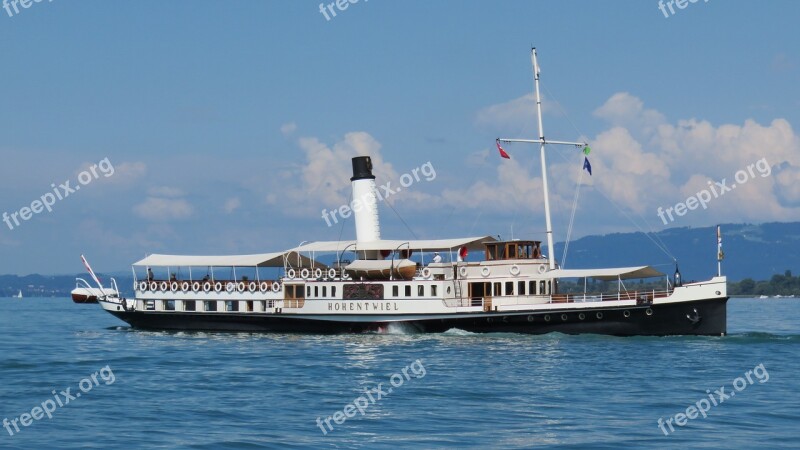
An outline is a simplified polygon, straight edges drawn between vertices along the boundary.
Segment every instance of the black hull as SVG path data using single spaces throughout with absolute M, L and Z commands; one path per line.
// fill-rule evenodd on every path
M 623 307 L 605 307 L 574 309 L 560 309 L 524 313 L 510 312 L 443 315 L 432 318 L 426 315 L 399 321 L 364 321 L 364 316 L 299 316 L 292 314 L 269 314 L 161 312 L 149 312 L 117 310 L 109 312 L 135 328 L 152 330 L 263 332 L 330 334 L 383 331 L 390 323 L 397 323 L 419 332 L 443 332 L 454 328 L 477 333 L 502 332 L 537 334 L 556 332 L 568 334 L 582 334 L 586 333 L 621 336 L 712 335 L 725 335 L 727 331 L 726 298 L 676 303 Z

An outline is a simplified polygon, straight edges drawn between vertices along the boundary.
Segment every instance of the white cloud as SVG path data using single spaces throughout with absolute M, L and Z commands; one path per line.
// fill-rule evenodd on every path
M 193 214 L 193 208 L 189 202 L 184 199 L 165 198 L 157 197 L 149 197 L 142 203 L 132 208 L 137 215 L 147 220 L 164 222 L 188 218 Z
M 227 213 L 229 214 L 233 212 L 241 206 L 241 202 L 239 198 L 238 197 L 234 197 L 226 200 L 223 206 L 223 210 Z
M 287 137 L 293 134 L 297 129 L 298 128 L 296 123 L 294 122 L 290 122 L 281 125 L 280 130 L 284 137 Z
M 536 107 L 535 94 L 529 93 L 517 98 L 501 103 L 489 106 L 479 111 L 476 116 L 476 122 L 480 125 L 487 126 L 505 132 L 520 132 L 524 130 L 536 130 L 537 125 L 537 111 Z M 542 103 L 543 115 L 556 116 L 561 115 L 561 109 L 557 108 L 555 103 L 551 102 L 546 98 L 543 98 Z
M 147 174 L 147 167 L 145 163 L 141 162 L 123 162 L 118 164 L 113 164 L 114 170 L 113 176 L 106 178 L 101 175 L 101 179 L 108 180 L 105 182 L 120 185 L 132 185 Z
M 148 189 L 148 194 L 151 196 L 157 197 L 176 198 L 181 197 L 185 194 L 179 189 L 166 186 L 156 186 Z

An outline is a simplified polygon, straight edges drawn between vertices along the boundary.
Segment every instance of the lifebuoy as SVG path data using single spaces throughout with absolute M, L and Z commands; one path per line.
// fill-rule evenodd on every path
M 538 272 L 541 274 L 545 273 L 545 272 L 547 269 L 545 265 L 540 265 L 538 269 Z
M 322 269 L 318 267 L 318 268 L 315 269 L 314 273 L 314 277 L 318 279 L 323 277 L 323 273 Z
M 287 272 L 287 278 L 292 279 L 294 279 L 296 275 L 296 273 L 294 269 L 289 269 Z
M 139 283 L 139 290 L 142 291 L 146 291 L 148 286 L 147 282 L 142 281 L 142 282 Z
M 262 281 L 260 285 L 260 291 L 263 292 L 267 292 L 269 289 L 269 283 L 266 281 Z
M 468 272 L 466 265 L 459 268 L 459 273 L 461 277 L 466 277 Z
M 209 292 L 211 288 L 211 283 L 207 281 L 203 283 L 203 291 L 205 292 Z
M 162 281 L 160 286 L 160 290 L 164 292 L 166 292 L 168 287 L 168 285 L 166 281 Z
M 248 286 L 250 293 L 255 292 L 258 290 L 258 286 L 256 282 L 252 281 L 251 281 Z
M 427 267 L 423 269 L 422 273 L 422 277 L 426 279 L 429 279 L 431 276 L 431 272 L 430 268 Z
M 217 292 L 221 292 L 222 288 L 222 284 L 220 282 L 216 282 L 214 286 L 214 290 Z
M 245 291 L 247 287 L 245 282 L 242 281 L 238 283 L 237 288 L 238 292 L 240 292 L 240 293 Z
M 306 279 L 310 276 L 310 272 L 308 268 L 303 268 L 300 273 L 301 278 Z
M 328 278 L 333 279 L 336 277 L 336 271 L 334 268 L 330 268 L 328 271 Z
M 513 276 L 518 276 L 520 272 L 520 269 L 518 265 L 515 264 L 511 266 L 510 270 L 510 274 Z
M 192 284 L 192 288 L 193 292 L 198 292 L 200 289 L 200 283 L 196 281 Z
M 280 292 L 281 288 L 281 285 L 276 281 L 277 282 L 273 282 L 272 286 L 272 290 L 275 292 Z
M 226 286 L 227 293 L 228 292 L 233 292 L 236 288 L 236 283 L 232 282 L 228 282 Z
M 179 286 L 179 284 L 178 283 L 173 281 L 170 285 L 170 291 L 174 292 L 178 290 Z
M 181 285 L 181 290 L 185 292 L 187 292 L 188 291 L 190 286 L 188 282 L 187 281 L 183 281 Z
M 490 275 L 491 271 L 489 267 L 485 266 L 481 269 L 481 274 L 483 277 L 487 277 Z
M 155 282 L 151 282 L 150 285 L 150 290 L 152 291 L 156 291 L 158 286 L 159 285 Z
M 341 277 L 344 280 L 350 280 L 351 278 L 350 274 L 345 271 L 343 271 Z

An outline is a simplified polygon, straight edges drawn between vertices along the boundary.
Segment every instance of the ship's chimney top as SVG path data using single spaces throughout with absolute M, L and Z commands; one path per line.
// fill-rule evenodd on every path
M 372 168 L 373 168 L 370 156 L 361 156 L 352 158 L 353 176 L 350 181 L 354 181 L 364 179 L 370 179 L 374 180 L 376 178 L 372 173 Z

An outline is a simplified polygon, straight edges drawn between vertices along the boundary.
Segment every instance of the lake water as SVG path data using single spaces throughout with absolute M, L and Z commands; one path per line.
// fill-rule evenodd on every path
M 0 335 L 3 345 L 0 374 L 0 420 L 7 419 L 0 431 L 0 449 L 167 448 L 223 449 L 302 448 L 706 448 L 798 448 L 800 441 L 800 299 L 733 299 L 729 302 L 728 337 L 621 338 L 600 336 L 470 334 L 456 330 L 434 335 L 409 334 L 398 328 L 387 334 L 324 336 L 265 334 L 137 332 L 101 310 L 98 305 L 75 305 L 68 299 L 5 299 L 0 299 Z

